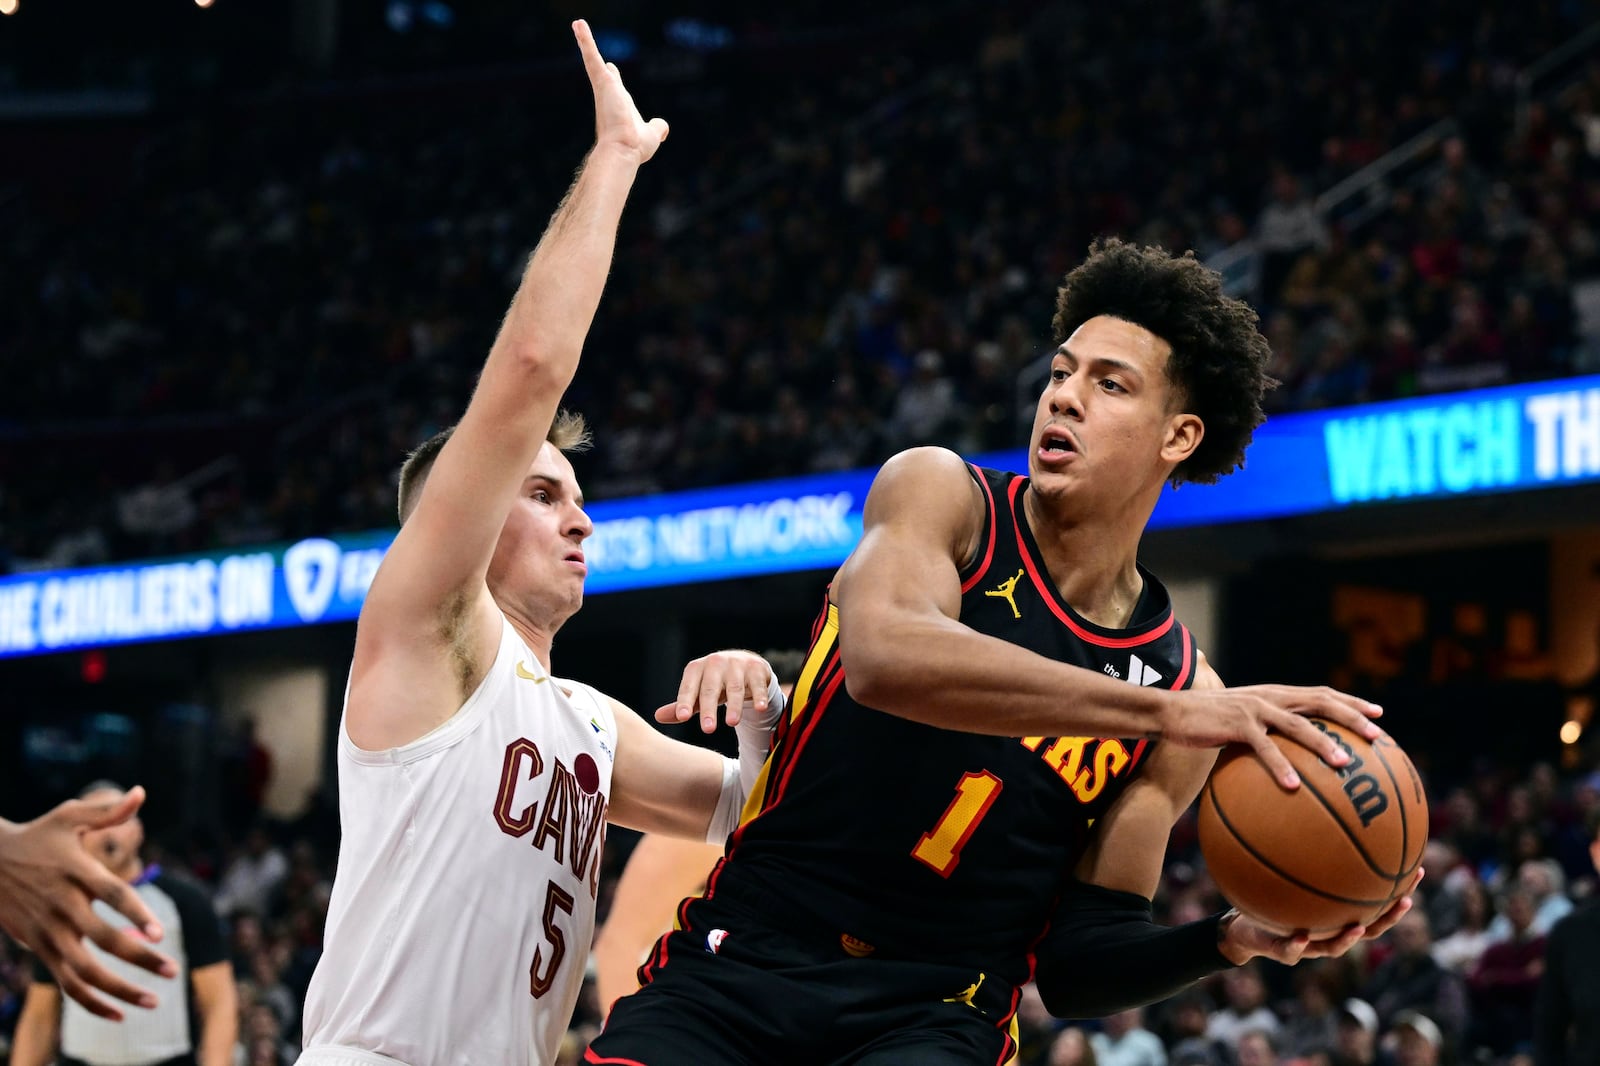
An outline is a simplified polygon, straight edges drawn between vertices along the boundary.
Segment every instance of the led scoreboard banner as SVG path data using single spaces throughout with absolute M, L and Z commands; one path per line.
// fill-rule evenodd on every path
M 1151 528 L 1209 525 L 1457 496 L 1549 488 L 1600 480 L 1600 377 L 1589 377 L 1275 417 L 1257 432 L 1246 468 L 1211 486 L 1191 485 L 1162 494 Z M 292 544 L 87 569 L 25 573 L 0 579 L 0 657 L 352 620 L 395 532 L 390 530 L 303 540 Z M 594 503 L 588 510 L 596 529 L 586 545 L 589 594 L 835 567 L 860 537 L 862 509 L 873 471 L 854 471 Z M 979 464 L 1025 470 L 1026 452 L 1020 450 L 973 457 Z

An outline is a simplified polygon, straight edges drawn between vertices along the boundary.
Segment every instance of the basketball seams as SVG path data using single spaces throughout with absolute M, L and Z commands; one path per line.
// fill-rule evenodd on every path
M 1331 893 L 1303 881 L 1282 869 L 1267 858 L 1239 833 L 1220 805 L 1215 794 L 1214 781 L 1208 780 L 1205 790 L 1205 794 L 1215 815 L 1232 840 L 1258 863 L 1284 881 L 1308 893 L 1332 902 L 1361 907 L 1380 907 L 1387 903 L 1388 899 L 1357 899 Z
M 1399 876 L 1380 867 L 1362 842 L 1354 836 L 1347 822 L 1328 800 L 1313 784 L 1308 775 L 1301 774 L 1301 786 L 1309 791 L 1325 809 L 1344 835 L 1349 840 L 1371 872 L 1386 880 L 1394 881 Z M 1404 841 L 1404 807 L 1401 803 L 1402 827 L 1402 845 L 1400 862 L 1396 865 L 1403 865 L 1405 856 Z M 1318 760 L 1319 764 L 1326 767 L 1327 764 Z
M 1406 866 L 1409 850 L 1409 841 L 1407 811 L 1407 802 L 1402 796 L 1400 782 L 1379 745 L 1375 742 L 1369 746 L 1391 779 L 1400 813 L 1402 834 L 1400 860 L 1401 869 L 1394 879 L 1394 887 L 1397 894 L 1401 888 L 1403 881 L 1409 877 L 1421 863 L 1421 852 L 1416 861 Z

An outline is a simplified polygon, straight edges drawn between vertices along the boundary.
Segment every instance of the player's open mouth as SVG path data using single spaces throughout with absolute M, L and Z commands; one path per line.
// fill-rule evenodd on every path
M 580 551 L 568 552 L 564 557 L 564 561 L 581 569 L 586 573 L 587 568 L 584 554 Z
M 1066 462 L 1079 453 L 1078 445 L 1068 431 L 1059 427 L 1048 427 L 1041 436 L 1036 453 L 1040 462 L 1048 464 L 1058 464 Z

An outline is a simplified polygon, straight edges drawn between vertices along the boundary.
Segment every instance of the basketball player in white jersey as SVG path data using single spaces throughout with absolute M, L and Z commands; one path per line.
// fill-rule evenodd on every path
M 720 840 L 735 826 L 745 789 L 735 761 L 667 739 L 632 711 L 585 685 L 552 675 L 551 646 L 555 632 L 581 605 L 586 571 L 582 543 L 592 530 L 571 465 L 562 452 L 585 437 L 581 420 L 558 411 L 608 275 L 619 218 L 636 173 L 668 135 L 664 120 L 643 121 L 614 66 L 603 62 L 586 23 L 573 24 L 594 94 L 597 141 L 535 251 L 459 425 L 417 450 L 401 473 L 401 529 L 371 585 L 360 618 L 338 747 L 342 840 L 322 957 L 307 994 L 303 1063 L 507 1066 L 549 1063 L 555 1056 L 580 988 L 590 945 L 605 819 L 645 831 Z M 691 702 L 709 728 L 721 703 L 739 727 L 751 779 L 765 754 L 761 733 L 783 702 L 766 661 L 750 653 L 721 653 L 690 665 Z

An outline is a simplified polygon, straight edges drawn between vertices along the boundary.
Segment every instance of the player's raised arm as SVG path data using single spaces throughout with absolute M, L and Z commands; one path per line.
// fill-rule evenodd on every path
M 1000 736 L 1163 736 L 1188 746 L 1217 747 L 1229 742 L 1249 743 L 1282 783 L 1293 788 L 1299 781 L 1280 749 L 1267 737 L 1268 728 L 1283 732 L 1338 765 L 1346 758 L 1335 743 L 1299 716 L 1321 714 L 1369 736 L 1377 730 L 1366 718 L 1373 709 L 1363 701 L 1330 690 L 1272 686 L 1190 693 L 1126 684 L 1096 672 L 1049 659 L 1010 642 L 982 634 L 959 622 L 962 564 L 972 557 L 984 522 L 981 493 L 959 456 L 942 449 L 917 448 L 893 457 L 878 474 L 865 505 L 863 538 L 836 576 L 832 595 L 838 608 L 840 649 L 849 693 L 866 706 L 937 727 Z
M 534 252 L 493 345 L 465 414 L 433 464 L 417 500 L 372 584 L 360 618 L 347 723 L 353 739 L 362 746 L 388 747 L 407 742 L 438 724 L 436 711 L 414 709 L 435 704 L 434 689 L 451 689 L 448 714 L 483 676 L 499 635 L 499 619 L 484 582 L 503 526 L 556 415 L 561 397 L 572 378 L 610 268 L 620 216 L 640 165 L 651 158 L 668 133 L 664 120 L 643 120 L 613 65 L 603 62 L 586 23 L 573 25 L 594 96 L 596 142 Z M 376 671 L 382 677 L 374 692 L 363 688 Z M 389 699 L 390 690 L 416 695 L 413 699 Z

